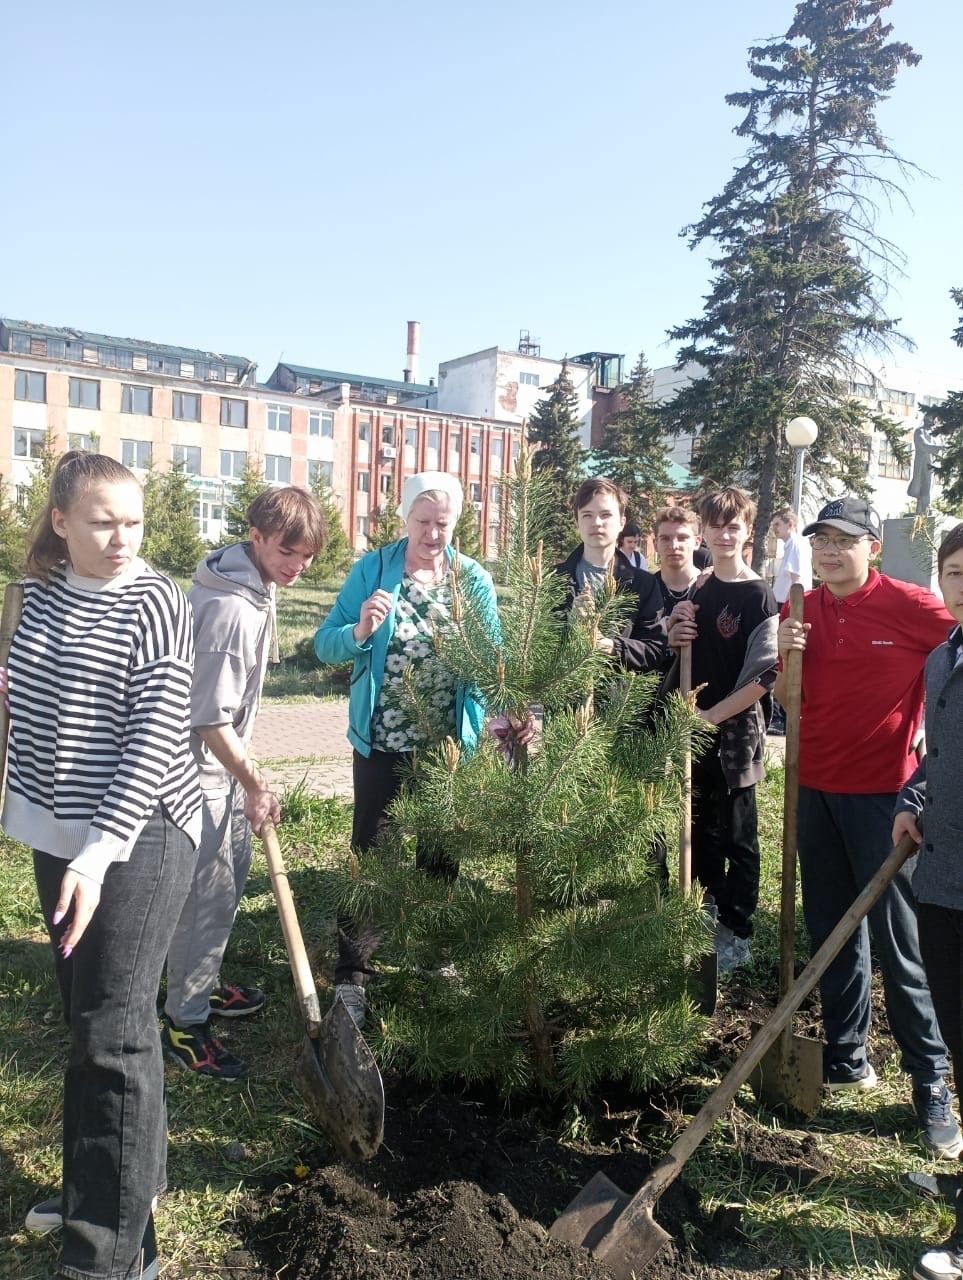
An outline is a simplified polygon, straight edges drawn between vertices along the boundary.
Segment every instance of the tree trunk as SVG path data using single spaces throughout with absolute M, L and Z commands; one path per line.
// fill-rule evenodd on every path
M 751 568 L 760 574 L 765 560 L 767 538 L 774 511 L 779 445 L 781 423 L 777 423 L 772 430 L 766 445 L 759 477 L 759 490 L 757 502 L 757 514 L 754 533 Z

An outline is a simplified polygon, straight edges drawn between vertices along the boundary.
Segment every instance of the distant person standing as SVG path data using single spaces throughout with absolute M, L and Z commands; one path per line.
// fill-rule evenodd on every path
M 636 521 L 632 520 L 626 522 L 618 539 L 617 546 L 633 568 L 648 570 L 648 561 L 641 549 L 642 543 L 642 529 Z
M 773 583 L 773 593 L 780 611 L 788 601 L 791 587 L 799 582 L 807 592 L 813 586 L 811 549 L 808 540 L 799 534 L 797 514 L 791 507 L 784 507 L 774 515 L 770 528 L 773 536 L 783 542 L 784 550 L 776 570 Z M 785 713 L 781 706 L 775 701 L 770 731 L 780 735 L 785 733 Z

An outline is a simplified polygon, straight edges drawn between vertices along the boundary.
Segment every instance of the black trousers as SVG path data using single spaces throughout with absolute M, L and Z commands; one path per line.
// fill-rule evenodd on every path
M 388 753 L 374 750 L 367 758 L 355 750 L 353 754 L 354 805 L 352 829 L 352 847 L 359 856 L 370 851 L 384 834 L 388 822 L 387 809 L 403 787 L 405 771 L 411 760 L 411 753 Z M 371 958 L 383 936 L 383 930 L 375 923 L 360 929 L 347 915 L 338 916 L 338 955 L 334 981 L 364 986 L 372 973 Z M 449 881 L 458 875 L 458 864 L 446 855 L 440 840 L 421 836 L 416 849 L 416 868 Z
M 720 919 L 738 938 L 749 938 L 752 934 L 752 918 L 758 902 L 760 868 L 755 787 L 729 788 L 718 755 L 712 752 L 692 763 L 692 834 L 693 874 L 716 902 Z
M 957 1089 L 963 1085 L 963 995 L 963 911 L 917 901 L 917 911 L 920 951 L 940 1031 L 951 1058 Z

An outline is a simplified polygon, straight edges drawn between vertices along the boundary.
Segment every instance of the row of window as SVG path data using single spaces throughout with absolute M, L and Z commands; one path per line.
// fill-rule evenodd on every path
M 396 427 L 389 425 L 381 427 L 381 446 L 395 447 L 396 443 Z M 504 440 L 499 436 L 492 436 L 491 441 L 491 458 L 500 462 L 503 458 Z M 426 437 L 427 449 L 436 451 L 440 448 L 441 434 L 438 429 L 428 429 Z M 361 442 L 371 442 L 372 422 L 366 419 L 358 423 L 358 437 Z M 449 454 L 460 456 L 462 447 L 462 436 L 458 433 L 450 433 L 449 438 Z M 417 447 L 418 433 L 417 428 L 404 428 L 404 447 L 413 449 Z M 469 449 L 471 456 L 481 456 L 481 435 L 472 432 L 469 436 Z M 517 458 L 518 448 L 516 444 L 512 455 Z
M 75 361 L 113 369 L 143 371 L 167 375 L 187 377 L 202 381 L 239 383 L 243 370 L 238 366 L 208 359 L 186 360 L 170 354 L 142 352 L 76 339 L 64 339 L 40 336 L 15 331 L 11 334 L 10 349 L 12 353 Z
M 890 388 L 884 388 L 878 385 L 862 382 L 850 382 L 849 387 L 850 394 L 866 399 L 881 400 L 886 403 L 895 404 L 912 408 L 916 403 L 916 393 Z

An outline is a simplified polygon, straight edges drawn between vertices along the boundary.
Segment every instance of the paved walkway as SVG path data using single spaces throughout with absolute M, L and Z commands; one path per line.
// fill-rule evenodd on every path
M 262 705 L 257 718 L 253 738 L 253 753 L 272 786 L 280 791 L 292 788 L 303 781 L 311 793 L 328 796 L 335 795 L 352 797 L 351 747 L 346 738 L 348 704 L 346 698 L 296 704 Z M 784 759 L 785 738 L 770 736 L 767 740 L 767 754 L 776 765 Z

